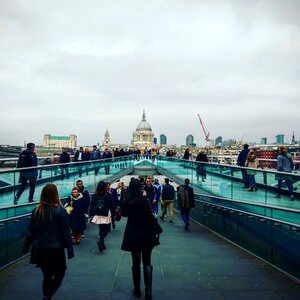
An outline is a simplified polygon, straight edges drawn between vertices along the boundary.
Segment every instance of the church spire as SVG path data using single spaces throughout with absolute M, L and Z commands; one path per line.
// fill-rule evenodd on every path
M 144 108 L 143 110 L 142 121 L 146 121 L 145 110 Z

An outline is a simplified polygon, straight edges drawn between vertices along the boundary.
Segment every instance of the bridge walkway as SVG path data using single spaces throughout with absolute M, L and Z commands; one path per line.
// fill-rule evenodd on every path
M 152 262 L 154 268 L 153 281 L 153 300 L 195 299 L 208 300 L 240 299 L 249 300 L 269 299 L 276 300 L 300 299 L 300 285 L 271 266 L 214 234 L 196 223 L 192 223 L 188 232 L 184 230 L 180 216 L 175 214 L 174 224 L 169 224 L 168 219 L 161 223 L 164 230 L 160 240 L 162 244 L 154 248 Z M 68 269 L 62 285 L 52 300 L 78 300 L 85 299 L 94 300 L 98 299 L 117 300 L 137 299 L 132 295 L 131 261 L 130 253 L 121 251 L 120 247 L 126 222 L 124 217 L 117 225 L 116 229 L 111 231 L 106 241 L 107 249 L 103 253 L 99 253 L 96 245 L 98 230 L 96 225 L 90 225 L 80 245 L 75 246 L 75 258 L 67 261 Z M 29 264 L 29 259 L 26 257 L 0 271 L 0 300 L 41 299 L 42 274 L 40 270 Z

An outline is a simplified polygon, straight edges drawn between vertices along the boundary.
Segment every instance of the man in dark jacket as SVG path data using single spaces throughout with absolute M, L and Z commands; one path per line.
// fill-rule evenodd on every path
M 245 167 L 245 163 L 246 163 L 247 156 L 250 150 L 249 149 L 248 150 L 249 146 L 248 144 L 244 144 L 243 149 L 239 154 L 237 160 L 237 164 L 238 166 Z M 249 187 L 249 177 L 248 177 L 246 169 L 242 169 L 241 172 L 242 172 L 242 176 L 244 185 L 243 189 L 248 189 Z
M 169 185 L 169 178 L 165 178 L 165 183 L 162 187 L 161 200 L 162 198 L 162 215 L 160 218 L 163 222 L 166 213 L 167 207 L 169 207 L 170 221 L 171 225 L 173 222 L 173 202 L 175 197 L 175 193 L 174 188 L 170 183 Z
M 185 230 L 187 231 L 189 227 L 189 222 L 190 210 L 192 207 L 193 211 L 195 206 L 194 193 L 193 188 L 189 186 L 190 181 L 187 177 L 184 181 L 185 184 L 178 187 L 177 194 L 178 204 L 181 214 L 182 220 L 184 221 L 185 225 Z
M 14 198 L 14 204 L 17 205 L 19 199 L 22 194 L 26 188 L 27 187 L 27 183 L 29 180 L 29 184 L 30 188 L 28 201 L 33 203 L 33 197 L 35 190 L 36 181 L 38 173 L 37 169 L 35 168 L 33 169 L 27 169 L 20 171 L 20 178 L 21 186 Z M 34 154 L 35 148 L 35 144 L 33 143 L 28 143 L 27 145 L 27 149 L 22 152 L 19 157 L 17 164 L 17 168 L 23 168 L 36 167 L 37 165 L 37 157 L 35 153 Z
M 70 156 L 65 147 L 62 148 L 62 153 L 60 154 L 59 163 L 62 164 L 66 164 L 70 163 Z M 67 179 L 69 178 L 69 174 L 68 165 L 62 165 L 60 166 L 61 170 L 61 178 L 64 179 L 64 172 L 66 175 Z

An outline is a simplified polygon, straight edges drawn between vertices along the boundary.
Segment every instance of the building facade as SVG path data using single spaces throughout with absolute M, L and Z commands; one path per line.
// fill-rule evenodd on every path
M 189 134 L 186 138 L 186 145 L 187 147 L 193 145 L 194 143 L 194 139 L 193 135 Z
M 106 129 L 104 136 L 104 137 L 102 145 L 104 148 L 109 148 L 111 146 L 110 135 L 108 129 Z
M 165 134 L 161 134 L 160 137 L 160 145 L 166 145 L 167 143 L 167 138 Z
M 132 145 L 139 148 L 150 148 L 154 147 L 154 141 L 153 143 L 154 137 L 154 133 L 153 133 L 150 125 L 146 120 L 145 111 L 143 111 L 142 119 L 137 126 L 136 130 L 133 132 Z
M 49 134 L 44 134 L 44 138 L 43 145 L 45 148 L 60 148 L 64 147 L 69 148 L 76 148 L 77 146 L 77 136 L 72 134 L 68 136 L 53 136 Z
M 279 145 L 283 145 L 284 143 L 284 135 L 283 134 L 280 134 L 276 135 L 276 144 Z

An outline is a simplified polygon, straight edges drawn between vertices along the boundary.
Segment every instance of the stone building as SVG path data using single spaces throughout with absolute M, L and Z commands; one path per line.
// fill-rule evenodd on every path
M 153 141 L 154 137 L 154 133 L 153 133 L 150 125 L 146 120 L 145 111 L 143 110 L 142 120 L 138 124 L 136 129 L 133 133 L 132 145 L 139 148 L 150 148 L 154 147 L 154 143 Z
M 108 129 L 106 129 L 104 136 L 103 142 L 102 145 L 104 148 L 108 148 L 111 147 L 110 135 Z
M 64 147 L 69 148 L 76 148 L 77 146 L 77 136 L 73 134 L 72 134 L 68 136 L 53 136 L 49 134 L 44 134 L 44 138 L 43 145 L 45 148 L 60 148 Z

